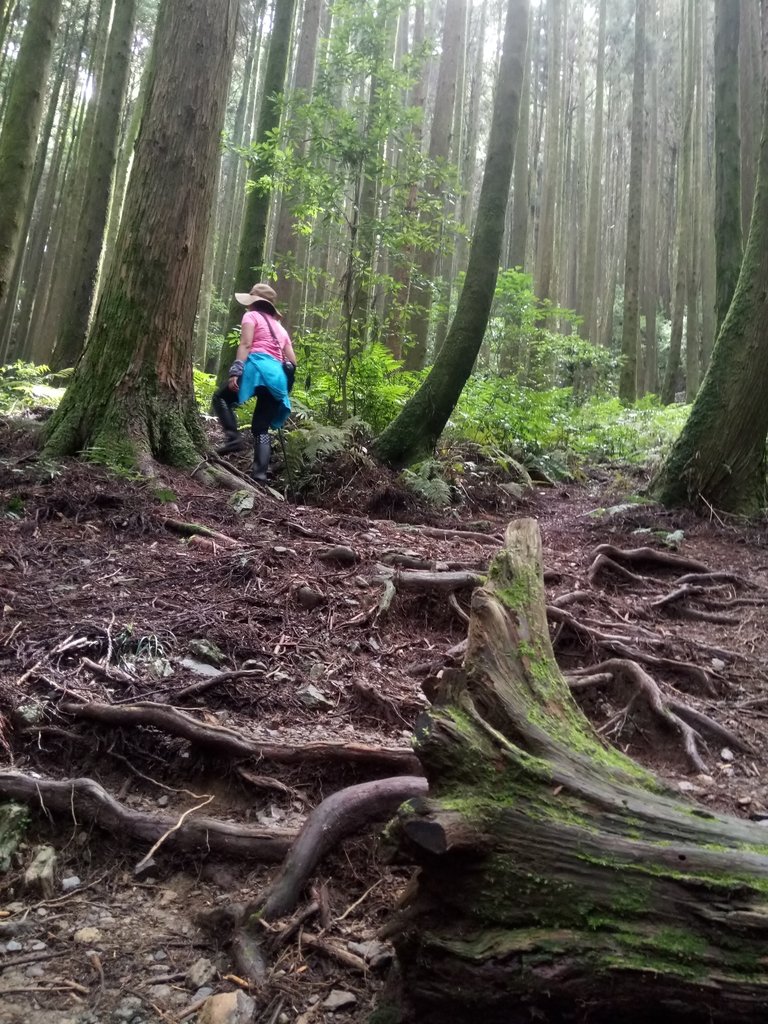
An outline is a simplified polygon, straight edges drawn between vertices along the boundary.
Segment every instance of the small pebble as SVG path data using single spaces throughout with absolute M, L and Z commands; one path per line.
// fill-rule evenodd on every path
M 44 976 L 44 971 L 43 967 L 37 964 L 33 964 L 25 972 L 28 977 L 33 978 L 39 978 Z
M 167 807 L 169 803 L 169 799 L 168 795 L 164 794 L 157 798 L 156 802 L 158 807 Z
M 82 884 L 81 879 L 76 875 L 66 877 L 61 880 L 61 888 L 63 892 L 68 892 L 77 888 Z
M 23 949 L 23 944 L 15 940 L 10 940 L 6 945 L 6 952 L 11 953 L 18 952 Z
M 40 940 L 36 940 L 29 944 L 32 951 L 42 951 L 47 948 L 47 944 Z
M 207 998 L 213 994 L 214 990 L 213 988 L 206 986 L 200 988 L 195 992 L 194 997 L 194 1001 L 198 1001 Z
M 167 959 L 167 952 L 163 950 L 159 950 L 153 954 L 153 960 L 157 962 Z
M 728 748 L 726 747 L 721 750 L 720 755 L 721 760 L 725 762 L 732 762 L 734 759 L 734 753 Z

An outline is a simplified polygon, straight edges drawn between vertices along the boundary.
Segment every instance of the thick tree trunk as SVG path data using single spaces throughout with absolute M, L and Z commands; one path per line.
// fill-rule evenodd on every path
M 768 842 L 763 828 L 684 803 L 638 765 L 604 744 L 578 709 L 555 662 L 547 625 L 539 532 L 535 521 L 522 519 L 508 527 L 505 549 L 492 564 L 488 583 L 473 595 L 467 655 L 462 669 L 444 673 L 430 710 L 417 725 L 417 749 L 430 785 L 430 799 L 415 797 L 402 807 L 390 833 L 402 854 L 420 865 L 411 902 L 393 926 L 405 997 L 420 1024 L 484 1021 L 488 1024 L 515 1024 L 537 1020 L 644 1024 L 649 1020 L 755 1022 L 765 1019 L 765 935 L 768 919 Z
M 5 297 L 18 247 L 21 241 L 22 224 L 33 173 L 38 130 L 42 116 L 45 91 L 62 0 L 33 0 L 16 62 L 0 139 L 0 304 Z
M 624 288 L 624 309 L 619 390 L 619 396 L 623 403 L 634 403 L 637 393 L 637 359 L 640 312 L 639 308 L 640 252 L 642 208 L 643 142 L 645 83 L 645 40 L 646 0 L 635 0 L 635 37 L 630 170 Z
M 740 4 L 727 0 L 716 0 L 715 59 L 715 119 L 716 199 L 715 222 L 716 256 L 716 307 L 718 328 L 724 321 L 737 284 L 742 258 L 741 191 L 739 108 L 739 52 Z
M 524 82 L 521 103 L 518 134 L 514 162 L 513 209 L 507 260 L 508 267 L 525 270 L 528 245 L 530 210 L 530 185 L 529 144 L 532 64 L 530 56 L 525 65 Z M 529 25 L 529 39 L 531 30 Z
M 158 15 L 156 72 L 150 85 L 115 254 L 94 318 L 86 349 L 67 392 L 47 428 L 46 452 L 57 455 L 87 450 L 91 456 L 114 465 L 151 470 L 151 456 L 176 465 L 193 464 L 204 445 L 192 388 L 193 335 L 195 312 L 212 201 L 238 10 L 238 0 L 167 0 L 165 0 Z
M 74 365 L 85 342 L 106 227 L 112 179 L 117 157 L 120 132 L 120 121 L 128 80 L 137 0 L 116 0 L 98 97 L 98 103 L 84 189 L 85 200 L 81 208 L 75 243 L 76 261 L 70 277 L 72 287 L 62 314 L 62 322 L 54 348 L 51 366 L 57 370 Z M 68 274 L 68 268 L 60 267 L 60 274 Z
M 504 232 L 505 218 L 519 118 L 519 110 L 527 48 L 529 0 L 508 0 L 504 45 L 494 103 L 485 169 L 465 281 L 446 340 L 426 380 L 396 418 L 375 442 L 375 452 L 378 458 L 391 466 L 402 467 L 431 452 L 446 424 L 471 373 L 483 340 L 494 295 Z
M 548 0 L 547 36 L 548 40 L 548 74 L 546 98 L 547 105 L 546 118 L 546 138 L 541 205 L 538 239 L 535 290 L 538 299 L 552 299 L 552 281 L 554 272 L 556 207 L 560 184 L 560 124 L 561 118 L 560 85 L 562 54 L 562 42 L 563 0 Z

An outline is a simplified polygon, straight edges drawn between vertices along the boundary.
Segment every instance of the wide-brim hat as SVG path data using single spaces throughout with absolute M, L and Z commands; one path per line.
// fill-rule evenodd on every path
M 277 294 L 275 290 L 267 283 L 262 282 L 254 285 L 249 293 L 235 293 L 234 296 L 237 302 L 246 307 L 250 307 L 254 302 L 259 301 L 267 302 L 271 307 L 277 317 L 281 318 L 282 314 L 278 310 L 276 306 Z

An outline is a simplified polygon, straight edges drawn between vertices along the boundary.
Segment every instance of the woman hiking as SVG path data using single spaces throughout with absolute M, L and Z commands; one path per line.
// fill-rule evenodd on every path
M 280 322 L 282 318 L 276 307 L 277 293 L 268 283 L 254 284 L 249 293 L 235 293 L 235 300 L 248 309 L 242 319 L 240 340 L 235 360 L 229 370 L 228 382 L 213 396 L 212 405 L 225 433 L 226 443 L 218 450 L 222 453 L 240 450 L 246 444 L 239 433 L 233 407 L 243 404 L 256 394 L 256 402 L 251 427 L 254 440 L 254 459 L 250 477 L 260 483 L 266 483 L 271 452 L 270 428 L 279 429 L 289 416 L 291 408 L 289 394 L 295 374 L 296 358 L 289 334 Z

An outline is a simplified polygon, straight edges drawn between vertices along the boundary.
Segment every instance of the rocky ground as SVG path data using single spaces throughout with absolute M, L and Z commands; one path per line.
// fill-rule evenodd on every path
M 460 661 L 469 598 L 513 516 L 533 516 L 542 527 L 552 640 L 578 700 L 601 734 L 695 799 L 738 816 L 768 819 L 768 779 L 763 749 L 768 711 L 766 612 L 768 557 L 763 527 L 670 513 L 636 500 L 643 479 L 605 470 L 575 484 L 536 487 L 517 501 L 478 465 L 467 469 L 463 505 L 440 515 L 401 495 L 393 480 L 360 475 L 326 488 L 323 508 L 296 505 L 267 495 L 239 512 L 229 495 L 172 472 L 152 486 L 76 462 L 48 466 L 37 463 L 31 431 L 8 422 L 0 424 L 0 804 L 12 795 L 28 810 L 0 855 L 0 1022 L 308 1021 L 368 1021 L 392 958 L 385 925 L 409 877 L 408 865 L 388 865 L 379 826 L 347 839 L 322 860 L 293 915 L 264 925 L 269 973 L 256 989 L 238 974 L 225 929 L 212 925 L 210 912 L 259 897 L 312 807 L 347 785 L 413 770 L 409 744 L 414 722 L 427 703 L 422 686 L 443 666 Z M 278 842 L 270 862 L 250 844 L 266 834 Z M 215 830 L 222 821 L 238 834 L 240 846 Z M 55 785 L 69 779 L 92 780 L 80 789 Z

